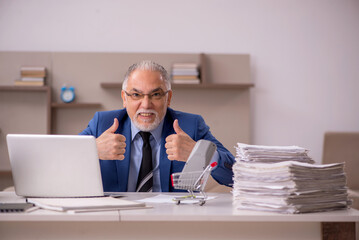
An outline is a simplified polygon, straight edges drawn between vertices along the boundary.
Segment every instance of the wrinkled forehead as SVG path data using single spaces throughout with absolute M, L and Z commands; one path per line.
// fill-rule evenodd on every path
M 159 71 L 143 70 L 134 70 L 136 71 L 132 72 L 128 79 L 126 90 L 131 90 L 136 89 L 137 91 L 144 92 L 151 92 L 155 90 L 161 89 L 166 92 L 166 85 L 164 80 L 162 76 Z

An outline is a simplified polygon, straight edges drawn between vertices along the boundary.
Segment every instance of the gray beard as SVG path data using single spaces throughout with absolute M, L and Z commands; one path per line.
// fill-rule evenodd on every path
M 163 115 L 162 119 L 160 119 L 157 112 L 153 110 L 149 110 L 149 112 L 151 112 L 155 114 L 155 118 L 154 122 L 147 126 L 141 125 L 137 120 L 137 119 L 138 112 L 143 112 L 145 110 L 138 110 L 135 115 L 134 120 L 133 118 L 133 123 L 137 129 L 141 130 L 139 131 L 149 132 L 155 130 L 159 125 L 165 116 L 166 114 Z M 167 107 L 167 105 L 164 110 L 166 111 Z
M 133 122 L 133 123 L 137 129 L 138 128 L 140 131 L 149 132 L 157 128 L 162 120 L 161 118 L 161 121 L 156 113 L 156 116 L 154 122 L 149 125 L 145 126 L 140 124 L 140 122 L 139 124 L 136 117 Z

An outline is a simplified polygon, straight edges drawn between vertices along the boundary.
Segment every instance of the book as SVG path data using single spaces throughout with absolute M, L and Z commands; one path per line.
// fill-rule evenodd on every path
M 23 66 L 21 67 L 20 68 L 20 72 L 22 77 L 46 77 L 46 67 L 42 66 Z
M 31 77 L 40 78 L 44 78 L 46 77 L 46 73 L 45 72 L 41 72 L 27 71 L 22 71 L 21 73 L 21 77 Z
M 31 81 L 29 82 L 34 81 L 44 81 L 45 80 L 44 77 L 21 77 L 21 79 L 19 80 L 24 81 Z
M 195 68 L 198 68 L 198 64 L 196 63 L 175 63 L 171 66 L 173 66 L 173 68 L 193 68 L 191 69 Z
M 132 201 L 118 198 L 110 197 L 90 197 L 88 198 L 28 198 L 27 201 L 34 204 L 38 207 L 44 209 L 63 212 L 73 212 L 100 211 L 110 210 L 131 209 L 135 209 L 142 208 L 146 207 L 145 203 L 141 202 Z
M 174 80 L 179 79 L 184 80 L 186 79 L 191 80 L 195 80 L 193 79 L 198 80 L 199 80 L 197 76 L 190 76 L 176 75 L 178 76 L 173 76 L 172 79 Z
M 175 84 L 198 84 L 200 83 L 200 79 L 196 78 L 198 79 L 173 79 L 173 81 L 171 81 Z
M 46 67 L 44 66 L 21 66 L 20 69 L 22 71 L 45 71 L 46 69 Z
M 185 69 L 173 69 L 172 71 L 172 75 L 182 75 L 189 76 L 194 75 L 192 76 L 197 76 L 199 75 L 199 71 L 196 69 L 189 70 Z
M 45 85 L 44 81 L 26 81 L 16 80 L 14 85 L 17 86 L 43 86 Z

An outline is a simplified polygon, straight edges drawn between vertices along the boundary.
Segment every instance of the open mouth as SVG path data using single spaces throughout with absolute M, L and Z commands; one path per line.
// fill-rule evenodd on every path
M 139 113 L 140 116 L 145 117 L 150 117 L 156 114 L 150 113 Z
M 137 114 L 136 113 L 138 119 L 144 122 L 152 121 L 156 118 L 157 114 L 155 111 L 149 110 L 151 111 L 138 111 Z
M 142 131 L 151 131 L 158 127 L 160 120 L 156 111 L 152 109 L 140 109 L 138 110 L 137 110 L 133 120 L 134 123 L 137 128 Z

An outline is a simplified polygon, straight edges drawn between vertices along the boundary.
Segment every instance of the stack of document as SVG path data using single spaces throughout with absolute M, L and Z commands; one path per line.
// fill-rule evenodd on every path
M 351 203 L 348 199 L 346 183 L 346 176 L 344 172 L 344 163 L 340 163 L 321 165 L 316 165 L 299 161 L 287 161 L 282 159 L 275 161 L 263 161 L 262 157 L 258 162 L 255 160 L 242 160 L 242 157 L 237 156 L 236 161 L 233 167 L 234 176 L 233 197 L 235 204 L 239 209 L 277 212 L 282 213 L 302 213 L 328 211 L 342 209 L 346 209 Z M 267 154 L 268 159 L 275 159 L 275 155 Z M 255 156 L 254 150 L 247 145 L 252 150 L 251 155 Z M 260 155 L 261 157 L 263 147 L 261 147 Z M 279 159 L 284 155 L 279 154 Z M 283 147 L 287 150 L 291 147 Z
M 268 146 L 254 145 L 250 145 L 239 143 L 237 143 L 236 151 L 237 155 L 236 160 L 239 161 L 268 163 L 272 163 L 284 161 L 296 161 L 310 163 L 314 163 L 314 161 L 307 155 L 308 151 L 307 149 L 296 146 Z

